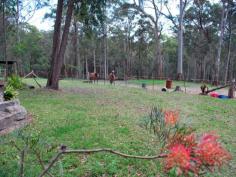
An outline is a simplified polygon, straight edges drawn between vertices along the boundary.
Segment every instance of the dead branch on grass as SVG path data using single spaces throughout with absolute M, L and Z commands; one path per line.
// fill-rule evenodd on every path
M 62 147 L 61 147 L 59 152 L 52 158 L 47 166 L 41 173 L 39 176 L 40 177 L 42 177 L 47 173 L 63 154 L 91 154 L 95 153 L 104 152 L 113 154 L 126 158 L 131 158 L 147 160 L 153 160 L 161 158 L 164 158 L 168 156 L 166 154 L 162 154 L 153 156 L 139 156 L 126 154 L 121 152 L 106 148 L 94 149 L 85 149 L 71 150 L 67 150 L 64 146 Z

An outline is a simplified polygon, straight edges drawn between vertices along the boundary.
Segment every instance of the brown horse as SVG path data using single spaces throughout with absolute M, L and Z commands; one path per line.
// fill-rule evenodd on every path
M 89 73 L 89 79 L 91 83 L 94 82 L 94 84 L 96 80 L 98 84 L 98 80 L 99 74 L 96 72 L 93 73 Z
M 109 75 L 109 79 L 110 83 L 111 84 L 115 83 L 114 84 L 116 83 L 114 82 L 116 78 L 113 70 Z

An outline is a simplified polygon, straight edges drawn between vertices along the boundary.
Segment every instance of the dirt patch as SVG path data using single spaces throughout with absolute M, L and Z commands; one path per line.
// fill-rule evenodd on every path
M 12 126 L 7 128 L 0 131 L 0 136 L 8 134 L 13 131 L 22 127 L 23 127 L 32 122 L 33 118 L 31 114 L 28 114 L 26 118 L 20 121 L 15 121 L 13 125 Z
M 189 94 L 197 95 L 201 93 L 200 86 L 201 85 L 197 86 L 186 87 L 186 93 Z M 158 85 L 148 85 L 147 87 L 146 85 L 146 90 L 151 91 L 157 91 L 161 92 L 161 89 L 166 86 L 162 85 L 164 86 Z M 140 86 L 142 85 L 132 84 L 125 84 L 125 82 L 121 82 L 121 81 L 116 84 L 119 85 L 133 88 L 137 88 L 144 89 Z M 226 88 L 218 90 L 216 92 L 221 95 L 228 95 L 228 89 Z M 181 88 L 183 92 L 184 93 L 185 93 L 185 89 L 182 85 Z M 175 88 L 167 90 L 170 92 L 173 92 Z

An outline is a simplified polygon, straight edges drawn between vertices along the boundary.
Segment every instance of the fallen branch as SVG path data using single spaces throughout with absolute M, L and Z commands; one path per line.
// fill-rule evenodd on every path
M 205 92 L 207 94 L 211 92 L 225 88 L 229 86 L 231 86 L 231 84 L 227 84 L 227 85 L 222 86 L 209 90 Z
M 69 150 L 64 149 L 60 148 L 63 149 L 59 151 L 51 160 L 47 167 L 43 170 L 39 176 L 39 177 L 43 177 L 50 169 L 53 165 L 57 162 L 61 155 L 66 154 L 74 154 L 72 153 L 79 154 L 89 154 L 102 152 L 106 152 L 120 156 L 126 158 L 131 158 L 147 160 L 152 160 L 160 158 L 164 158 L 168 156 L 166 154 L 162 154 L 153 156 L 139 156 L 126 154 L 110 149 L 106 148 L 96 149 L 87 149 Z

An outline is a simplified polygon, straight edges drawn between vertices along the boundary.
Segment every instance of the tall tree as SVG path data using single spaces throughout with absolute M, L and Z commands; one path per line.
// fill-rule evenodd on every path
M 142 18 L 148 19 L 152 25 L 154 40 L 155 38 L 155 58 L 153 61 L 153 65 L 152 70 L 155 71 L 157 77 L 163 77 L 163 59 L 161 45 L 160 43 L 161 39 L 162 27 L 160 21 L 160 19 L 161 11 L 159 6 L 162 6 L 162 2 L 160 1 L 151 0 L 150 2 L 154 11 L 154 15 L 152 15 L 148 13 L 145 11 L 145 7 L 143 5 L 145 1 L 143 0 L 143 2 L 141 1 L 140 0 L 138 5 L 135 0 L 133 3 L 134 4 L 126 3 L 122 6 L 122 8 L 126 8 L 133 9 L 139 12 L 142 16 Z
M 217 54 L 215 66 L 215 84 L 218 85 L 219 81 L 220 66 L 221 58 L 221 54 L 223 41 L 225 26 L 226 21 L 228 13 L 227 4 L 225 0 L 223 0 L 222 3 L 221 21 L 220 26 L 220 33 L 218 45 L 217 52 Z
M 179 16 L 179 20 L 177 21 L 179 21 L 178 34 L 178 54 L 177 71 L 177 79 L 181 79 L 182 78 L 183 70 L 183 20 L 185 12 L 186 4 L 187 4 L 187 0 L 185 0 L 183 3 L 183 0 L 180 0 L 179 12 L 180 12 Z
M 47 85 L 47 88 L 55 89 L 59 89 L 59 79 L 62 65 L 67 44 L 68 35 L 74 6 L 74 0 L 69 0 L 67 3 L 67 10 L 64 29 L 62 35 L 62 39 L 60 39 L 60 33 L 62 17 L 63 5 L 63 0 L 58 0 L 56 15 L 55 26 L 54 25 L 53 45 L 51 63 L 51 67 L 49 73 Z

